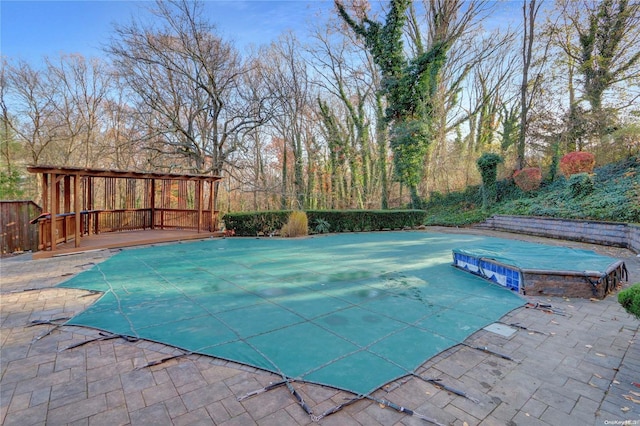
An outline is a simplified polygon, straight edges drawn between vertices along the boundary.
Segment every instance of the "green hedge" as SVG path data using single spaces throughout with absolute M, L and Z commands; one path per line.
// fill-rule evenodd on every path
M 354 210 L 339 211 L 329 210 L 310 210 L 306 212 L 308 219 L 310 233 L 316 233 L 318 223 L 326 224 L 329 232 L 376 231 L 390 229 L 400 229 L 419 226 L 424 224 L 426 219 L 426 212 L 422 210 Z M 226 229 L 233 229 L 236 236 L 247 236 L 270 235 L 278 232 L 286 222 L 291 211 L 265 211 L 259 212 L 226 213 L 223 218 Z
M 260 212 L 250 212 L 228 213 L 223 216 L 226 230 L 234 230 L 236 236 L 246 236 L 269 235 L 280 230 L 287 221 L 290 211 L 264 211 Z
M 625 309 L 629 313 L 640 319 L 640 283 L 636 283 L 630 287 L 620 291 L 618 295 L 618 301 Z

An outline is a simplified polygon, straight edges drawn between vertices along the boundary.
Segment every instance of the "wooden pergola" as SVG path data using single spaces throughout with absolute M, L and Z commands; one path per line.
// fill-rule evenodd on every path
M 131 245 L 136 244 L 131 237 L 131 232 L 148 231 L 162 231 L 162 237 L 145 237 L 136 241 L 149 242 L 201 238 L 217 232 L 218 214 L 214 204 L 216 187 L 215 182 L 221 180 L 218 176 L 187 174 L 159 173 L 47 166 L 30 166 L 27 171 L 41 175 L 43 214 L 32 222 L 39 225 L 39 251 L 33 257 L 50 257 L 57 253 L 82 251 L 84 243 L 91 237 L 93 241 L 89 249 Z M 99 244 L 95 236 L 118 232 L 122 241 L 119 245 L 112 234 L 108 244 Z M 164 230 L 176 231 L 171 235 Z

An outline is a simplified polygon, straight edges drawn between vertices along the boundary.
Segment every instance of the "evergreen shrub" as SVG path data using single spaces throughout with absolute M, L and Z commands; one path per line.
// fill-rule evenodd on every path
M 640 319 L 640 283 L 637 283 L 621 291 L 618 294 L 618 301 L 626 311 L 630 314 L 634 315 L 636 318 Z
M 568 181 L 568 185 L 571 195 L 575 198 L 582 197 L 591 194 L 594 190 L 594 182 L 591 174 L 585 173 L 578 173 L 571 176 Z
M 307 214 L 311 223 L 316 222 L 316 219 L 321 219 L 326 222 L 332 232 L 380 231 L 387 229 L 399 229 L 410 228 L 422 225 L 425 223 L 427 213 L 423 210 L 411 209 L 405 210 L 308 210 Z
M 308 223 L 315 224 L 322 223 L 322 230 L 330 230 L 336 232 L 374 231 L 390 229 L 401 229 L 417 227 L 426 223 L 427 212 L 422 210 L 309 210 L 306 213 Z M 230 213 L 225 214 L 223 218 L 226 229 L 234 230 L 236 236 L 263 236 L 274 235 L 281 230 L 288 220 L 292 211 L 266 211 L 264 212 L 252 212 Z M 316 231 L 317 226 L 312 227 L 311 231 Z
M 288 210 L 280 211 L 243 212 L 226 213 L 223 218 L 226 230 L 233 230 L 236 236 L 252 236 L 273 235 L 282 228 L 287 221 L 291 212 Z

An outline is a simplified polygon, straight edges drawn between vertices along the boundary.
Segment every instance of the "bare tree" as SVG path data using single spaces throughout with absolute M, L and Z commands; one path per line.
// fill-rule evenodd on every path
M 289 164 L 293 166 L 293 200 L 296 208 L 304 208 L 307 203 L 307 185 L 305 185 L 305 154 L 310 154 L 307 150 L 311 145 L 314 112 L 312 90 L 306 61 L 300 56 L 301 48 L 294 34 L 288 33 L 262 51 L 264 78 L 276 103 L 275 110 L 271 124 L 276 132 L 275 136 L 285 144 L 282 150 L 283 155 L 282 164 L 282 184 L 281 207 L 287 209 L 291 200 L 289 188 Z M 307 155 L 306 160 L 312 159 Z
M 0 128 L 0 199 L 17 199 L 22 195 L 22 191 L 20 183 L 20 145 L 16 137 L 15 132 L 12 127 L 12 121 L 14 117 L 10 115 L 7 103 L 7 62 L 3 58 L 0 62 L 0 108 L 2 112 Z
M 148 125 L 146 137 L 150 147 L 164 154 L 165 164 L 153 164 L 157 167 L 183 168 L 202 173 L 221 174 L 225 163 L 242 139 L 242 134 L 263 123 L 267 118 L 261 99 L 253 99 L 243 85 L 243 76 L 247 71 L 247 67 L 234 47 L 216 35 L 214 26 L 203 17 L 203 3 L 185 0 L 157 1 L 152 11 L 159 20 L 160 27 L 133 21 L 128 25 L 116 27 L 116 36 L 107 49 L 120 73 L 137 96 L 141 121 Z M 166 160 L 172 156 L 175 162 L 167 164 Z
M 102 110 L 108 94 L 112 87 L 112 75 L 106 63 L 96 58 L 88 60 L 81 55 L 62 55 L 55 61 L 49 58 L 45 59 L 46 67 L 46 73 L 52 87 L 55 91 L 54 103 L 60 122 L 64 124 L 64 140 L 59 141 L 59 149 L 64 149 L 65 158 L 77 165 L 82 165 L 86 167 L 95 166 L 97 161 L 106 155 L 105 148 L 101 140 L 101 126 Z
M 102 167 L 108 167 L 123 170 L 147 170 L 149 164 L 155 164 L 153 160 L 147 157 L 155 153 L 144 148 L 144 134 L 136 117 L 137 113 L 132 105 L 128 103 L 127 94 L 128 89 L 119 78 L 114 77 L 109 92 L 109 96 L 102 105 L 100 116 L 102 143 Z
M 2 162 L 6 169 L 7 174 L 9 175 L 13 174 L 13 167 L 14 149 L 11 148 L 12 142 L 14 138 L 13 134 L 14 132 L 11 126 L 11 118 L 9 114 L 9 110 L 6 99 L 7 93 L 7 63 L 4 58 L 0 63 L 0 108 L 2 112 L 2 122 L 0 130 L 0 154 L 2 157 Z
M 542 72 L 534 72 L 540 68 L 534 68 L 536 65 L 541 68 L 545 65 L 549 43 L 545 45 L 544 50 L 535 62 L 534 51 L 536 36 L 536 22 L 540 11 L 541 3 L 536 0 L 523 0 L 523 4 L 522 8 L 523 14 L 522 45 L 522 78 L 520 88 L 520 121 L 518 141 L 516 147 L 517 155 L 515 168 L 518 170 L 525 166 L 526 137 L 530 125 L 529 114 L 535 101 L 538 97 L 542 88 L 543 78 Z
M 55 88 L 51 86 L 46 73 L 35 68 L 25 61 L 18 61 L 13 64 L 7 64 L 5 68 L 5 78 L 8 94 L 11 98 L 11 108 L 16 118 L 6 121 L 17 137 L 24 146 L 29 163 L 34 164 L 53 163 L 66 164 L 66 162 L 59 163 L 64 159 L 56 157 L 55 144 L 58 138 L 58 134 L 63 132 L 63 123 L 60 122 L 55 101 Z

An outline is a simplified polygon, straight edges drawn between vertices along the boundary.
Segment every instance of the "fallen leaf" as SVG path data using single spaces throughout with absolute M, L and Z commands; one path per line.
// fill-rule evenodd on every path
M 629 395 L 623 395 L 624 399 L 628 400 L 637 404 L 640 404 L 640 400 L 638 399 L 636 399 Z
M 616 380 L 612 380 L 614 381 L 611 383 L 618 385 L 616 384 L 620 384 L 620 382 Z
M 383 409 L 386 408 L 386 405 L 381 403 L 379 403 L 379 407 Z
M 572 305 L 567 305 L 568 308 L 574 308 L 574 306 Z
M 621 410 L 621 411 L 626 412 L 630 411 L 630 408 L 625 406 L 626 407 L 622 407 Z
M 531 415 L 529 413 L 525 413 L 525 416 L 529 417 Z
M 602 379 L 602 376 L 596 373 L 594 373 L 594 376 L 600 379 Z
M 553 320 L 550 322 L 554 324 L 559 324 L 559 323 Z
M 588 384 L 593 387 L 597 388 L 598 386 L 590 381 Z
M 463 426 L 468 426 L 468 424 L 465 420 L 463 423 Z
M 585 346 L 585 347 L 590 349 L 591 348 L 594 346 L 588 344 L 586 345 Z
M 606 355 L 601 353 L 595 353 L 596 356 L 602 357 L 606 357 Z
M 640 397 L 640 393 L 632 391 L 630 391 L 630 393 L 636 396 Z
M 554 332 L 550 332 L 551 335 L 556 335 L 556 333 Z
M 535 333 L 531 332 L 528 332 L 529 335 L 533 335 Z
M 597 302 L 600 300 L 595 298 L 590 298 L 589 300 L 593 302 Z

